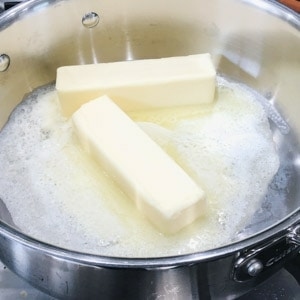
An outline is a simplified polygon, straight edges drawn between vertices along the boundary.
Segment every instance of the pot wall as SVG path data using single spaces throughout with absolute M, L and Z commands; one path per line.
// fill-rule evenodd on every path
M 300 211 L 287 221 L 281 224 L 280 230 L 272 229 L 262 234 L 256 238 L 221 249 L 213 250 L 205 254 L 196 254 L 178 258 L 134 260 L 130 259 L 114 259 L 93 256 L 67 251 L 44 244 L 39 244 L 29 238 L 16 235 L 14 231 L 3 224 L 0 229 L 0 258 L 3 263 L 34 286 L 47 293 L 60 299 L 171 299 L 235 299 L 253 288 L 268 278 L 278 270 L 283 267 L 285 263 L 297 255 L 300 246 L 289 245 L 290 252 L 285 252 L 273 242 L 281 238 L 286 239 L 287 229 L 299 220 Z M 246 280 L 236 280 L 236 267 L 240 260 L 260 249 L 267 244 L 262 253 L 266 259 L 263 263 L 264 268 L 261 273 L 250 277 Z M 262 259 L 256 253 L 251 259 Z M 243 273 L 247 274 L 247 269 L 239 268 Z M 275 264 L 267 265 L 276 260 Z M 270 250 L 275 245 L 274 250 Z
M 6 54 L 10 59 L 10 64 L 7 70 L 0 73 L 0 128 L 4 124 L 15 106 L 21 101 L 24 95 L 37 87 L 54 81 L 57 67 L 64 65 L 90 63 L 191 54 L 206 52 L 211 53 L 218 72 L 244 83 L 266 96 L 283 114 L 294 129 L 298 140 L 300 136 L 300 121 L 298 115 L 300 104 L 299 98 L 300 92 L 299 78 L 300 62 L 300 19 L 295 15 L 279 10 L 266 1 L 200 0 L 174 1 L 121 0 L 99 1 L 62 0 L 60 1 L 36 1 L 12 10 L 0 18 L 0 54 Z M 207 254 L 204 259 L 199 257 L 178 266 L 176 260 L 172 266 L 149 268 L 134 268 L 123 263 L 122 267 L 111 266 L 107 267 L 99 262 L 75 258 L 68 251 L 48 249 L 41 251 L 37 242 L 28 244 L 26 239 L 16 239 L 3 226 L 0 230 L 0 258 L 13 270 L 30 282 L 45 291 L 66 299 L 87 296 L 119 297 L 121 292 L 135 298 L 157 299 L 161 296 L 183 298 L 222 299 L 226 296 L 230 299 L 245 292 L 270 275 L 271 271 L 260 277 L 241 283 L 235 282 L 232 278 L 233 266 L 242 249 L 247 252 L 253 246 L 240 244 L 225 251 L 217 250 L 213 254 Z M 100 17 L 98 25 L 93 28 L 86 28 L 82 23 L 82 17 L 88 12 L 96 12 Z M 271 237 L 269 233 L 259 239 Z
M 225 0 L 207 1 L 198 0 L 178 1 L 146 1 L 133 0 L 125 2 L 120 0 L 106 1 L 96 1 L 63 0 L 59 1 L 36 1 L 37 5 L 6 14 L 0 25 L 1 36 L 0 54 L 7 54 L 10 58 L 10 66 L 8 70 L 0 73 L 1 98 L 0 103 L 1 107 L 0 124 L 3 125 L 14 106 L 22 99 L 23 95 L 36 87 L 55 80 L 57 67 L 64 65 L 113 61 L 128 59 L 150 58 L 211 52 L 218 72 L 226 74 L 249 85 L 270 98 L 275 102 L 279 101 L 282 109 L 295 128 L 300 129 L 300 125 L 295 112 L 300 108 L 298 79 L 297 75 L 300 65 L 300 51 L 296 51 L 300 46 L 300 19 L 293 15 L 285 15 L 266 1 L 250 1 L 263 9 L 259 9 L 246 1 Z M 82 25 L 82 17 L 88 12 L 96 12 L 100 18 L 98 25 L 93 28 L 87 28 Z M 294 22 L 293 26 L 288 24 L 290 20 Z M 263 10 L 268 9 L 268 13 Z

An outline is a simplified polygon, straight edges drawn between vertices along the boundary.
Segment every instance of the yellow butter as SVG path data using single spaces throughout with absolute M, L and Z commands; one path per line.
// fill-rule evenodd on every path
M 59 67 L 57 71 L 56 87 L 63 114 L 69 117 L 83 104 L 90 100 L 107 94 L 120 107 L 125 111 L 130 111 L 153 108 L 187 105 L 192 105 L 204 103 L 211 103 L 214 98 L 216 72 L 212 63 L 210 54 L 197 54 L 197 55 L 152 59 L 106 63 Z
M 85 150 L 95 158 L 120 187 L 135 203 L 138 209 L 161 231 L 167 233 L 174 233 L 193 222 L 203 213 L 205 206 L 205 196 L 203 191 L 170 156 L 165 153 L 160 147 L 107 96 L 102 96 L 83 105 L 73 114 L 72 119 L 76 133 Z

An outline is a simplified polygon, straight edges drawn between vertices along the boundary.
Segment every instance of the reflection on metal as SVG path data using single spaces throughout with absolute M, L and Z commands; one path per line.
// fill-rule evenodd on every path
M 291 232 L 287 235 L 287 239 L 289 243 L 294 244 L 300 246 L 300 224 L 299 224 L 295 226 L 289 231 Z
M 257 259 L 251 259 L 247 265 L 247 273 L 252 277 L 254 277 L 261 273 L 261 272 L 263 269 L 263 265 L 261 261 Z
M 296 256 L 299 250 L 300 240 L 300 223 L 289 230 L 289 229 L 276 237 L 255 247 L 239 253 L 233 268 L 232 277 L 236 282 L 244 282 L 250 280 L 254 277 L 264 277 L 272 270 L 277 270 L 283 267 L 286 261 Z
M 86 14 L 82 17 L 82 23 L 84 27 L 88 28 L 92 28 L 96 26 L 99 22 L 99 18 L 100 19 L 98 14 L 94 12 L 90 12 Z
M 3 72 L 7 70 L 10 64 L 10 57 L 6 54 L 1 54 L 0 57 L 0 72 Z
M 295 13 L 281 9 L 274 1 L 248 0 L 228 0 L 225 7 L 220 0 L 162 1 L 156 0 L 152 1 L 142 0 L 124 1 L 36 0 L 14 7 L 0 16 L 0 38 L 2 51 L 8 51 L 14 67 L 0 74 L 0 85 L 1 95 L 10 95 L 1 100 L 1 110 L 0 127 L 5 123 L 11 112 L 27 92 L 55 80 L 56 70 L 58 66 L 92 62 L 91 57 L 104 62 L 120 60 L 181 55 L 203 52 L 211 52 L 217 64 L 218 72 L 241 82 L 262 94 L 274 95 L 271 102 L 282 109 L 282 116 L 287 118 L 297 141 L 300 137 L 299 101 L 297 101 L 300 90 L 299 79 L 300 44 L 299 40 L 300 18 Z M 276 208 L 273 196 L 288 189 L 288 193 L 283 202 L 285 209 L 270 211 L 266 204 L 259 213 L 263 222 L 270 215 L 270 224 L 257 222 L 256 234 L 240 242 L 209 251 L 184 256 L 144 259 L 112 258 L 74 252 L 49 245 L 33 239 L 21 232 L 13 229 L 4 222 L 0 224 L 0 259 L 15 272 L 36 286 L 61 298 L 102 298 L 109 295 L 113 298 L 125 298 L 146 299 L 150 295 L 164 296 L 181 294 L 181 299 L 189 299 L 193 296 L 204 298 L 235 299 L 253 284 L 259 284 L 269 273 L 264 271 L 281 265 L 299 251 L 297 245 L 287 244 L 285 235 L 276 244 L 253 254 L 242 249 L 259 250 L 255 247 L 276 233 L 281 232 L 299 222 L 300 212 L 295 210 L 299 207 L 300 191 L 298 187 L 299 172 L 293 171 L 293 165 L 288 165 L 282 172 L 293 175 L 289 185 L 279 180 L 268 205 Z M 257 277 L 242 284 L 228 278 L 237 251 L 246 264 L 252 259 L 259 259 L 264 265 L 264 269 Z M 292 160 L 299 155 L 298 147 L 285 147 L 293 144 L 292 136 L 278 133 L 282 148 L 286 149 L 284 156 Z M 95 27 L 100 20 L 93 14 L 79 22 L 77 12 L 86 11 L 87 5 L 91 5 L 106 18 L 102 25 Z M 294 242 L 299 240 L 299 231 L 291 232 Z M 241 276 L 247 276 L 245 269 L 241 268 Z M 279 285 L 273 284 L 271 288 L 281 287 L 282 277 Z M 220 31 L 207 31 L 212 26 Z M 266 259 L 259 255 L 268 252 Z M 124 32 L 128 33 L 128 38 L 124 38 Z M 91 34 L 93 43 L 88 42 Z

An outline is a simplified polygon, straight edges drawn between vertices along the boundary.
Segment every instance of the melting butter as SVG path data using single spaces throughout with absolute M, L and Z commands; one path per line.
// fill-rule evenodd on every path
M 165 236 L 152 227 L 144 217 L 136 211 L 134 205 L 97 164 L 82 150 L 75 137 L 70 121 L 61 116 L 56 93 L 52 87 L 37 90 L 18 106 L 0 135 L 0 162 L 2 171 L 0 175 L 0 196 L 6 203 L 16 224 L 24 232 L 36 238 L 56 245 L 75 250 L 105 255 L 135 257 L 149 257 L 173 255 L 206 250 L 227 244 L 234 240 L 237 232 L 242 230 L 260 204 L 267 190 L 268 185 L 277 171 L 279 163 L 267 116 L 262 106 L 247 92 L 227 83 L 218 87 L 218 98 L 213 106 L 173 109 L 134 112 L 131 116 L 136 122 L 150 122 L 165 127 L 169 138 L 162 146 L 185 170 L 196 181 L 200 183 L 207 196 L 208 210 L 205 216 L 186 229 L 173 236 Z M 155 140 L 155 132 L 151 132 Z

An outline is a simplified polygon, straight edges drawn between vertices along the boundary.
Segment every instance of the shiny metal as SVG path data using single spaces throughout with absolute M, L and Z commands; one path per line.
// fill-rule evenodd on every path
M 0 72 L 3 72 L 7 70 L 10 64 L 10 59 L 8 55 L 6 54 L 1 54 L 0 57 Z
M 2 199 L 0 199 L 0 220 L 4 221 L 7 224 L 14 228 L 18 228 L 17 227 L 14 222 L 12 218 L 11 214 L 8 209 L 6 205 Z
M 243 251 L 237 253 L 233 264 L 232 275 L 231 277 L 237 282 L 242 282 L 251 281 L 255 277 L 265 277 L 273 271 L 278 269 L 284 266 L 287 260 L 296 256 L 300 250 L 300 246 L 290 242 L 289 236 L 291 233 L 291 228 L 287 228 L 286 230 L 279 232 L 271 238 L 252 246 L 252 247 L 243 249 Z M 293 228 L 296 225 L 292 225 Z
M 261 261 L 257 259 L 253 259 L 251 260 L 250 260 L 246 267 L 247 267 L 247 272 L 250 276 L 254 277 L 258 275 L 262 272 L 263 268 L 263 265 Z
M 87 28 L 92 28 L 96 26 L 99 22 L 99 18 L 100 19 L 98 14 L 94 12 L 90 12 L 86 14 L 82 17 L 82 24 Z
M 287 239 L 289 243 L 294 244 L 300 246 L 300 224 L 297 225 L 292 227 L 290 230 L 289 234 L 287 235 Z
M 5 224 L 1 224 L 0 231 L 0 256 L 3 263 L 34 286 L 60 299 L 177 299 L 223 299 L 226 294 L 228 299 L 233 299 L 251 289 L 270 275 L 265 275 L 261 278 L 257 278 L 244 282 L 237 282 L 230 280 L 229 275 L 235 253 L 251 247 L 254 242 L 265 242 L 267 238 L 275 239 L 299 217 L 300 211 L 298 216 L 293 216 L 275 228 L 266 231 L 259 236 L 224 248 L 183 256 L 152 259 L 134 259 L 110 258 L 68 251 L 42 243 L 38 243 L 29 237 L 19 234 Z
M 232 280 L 232 269 L 237 259 L 252 249 L 286 236 L 286 231 L 300 221 L 300 192 L 299 188 L 300 174 L 300 165 L 295 163 L 299 155 L 300 127 L 300 88 L 299 81 L 300 59 L 300 17 L 278 5 L 276 1 L 200 0 L 152 0 L 112 1 L 85 0 L 33 0 L 8 10 L 0 16 L 0 29 L 1 51 L 9 55 L 11 63 L 6 72 L 0 72 L 0 129 L 5 124 L 11 112 L 24 96 L 37 87 L 55 81 L 57 67 L 64 65 L 162 57 L 210 52 L 218 72 L 236 81 L 243 83 L 267 99 L 282 115 L 291 129 L 289 133 L 283 135 L 272 121 L 271 125 L 282 163 L 280 171 L 271 186 L 262 205 L 246 228 L 238 234 L 235 244 L 229 241 L 227 246 L 209 251 L 174 257 L 143 259 L 103 257 L 61 249 L 33 239 L 24 233 L 10 227 L 4 222 L 0 222 L 0 259 L 11 269 L 32 284 L 44 291 L 62 299 L 116 299 L 120 298 L 141 299 L 235 299 L 269 277 L 277 267 L 282 267 L 286 257 L 280 257 L 280 265 L 275 259 L 269 262 L 269 272 L 263 272 L 250 280 L 239 282 Z M 89 30 L 82 25 L 81 18 L 88 11 L 101 12 L 101 26 L 96 26 Z

